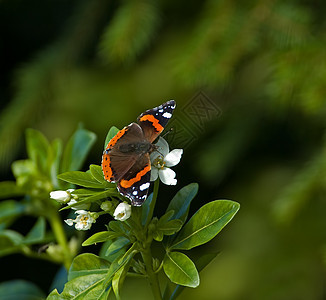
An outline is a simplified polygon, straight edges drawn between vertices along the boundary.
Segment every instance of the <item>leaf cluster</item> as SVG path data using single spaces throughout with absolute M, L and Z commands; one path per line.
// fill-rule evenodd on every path
M 95 141 L 95 134 L 80 127 L 72 136 L 64 148 L 61 140 L 57 139 L 51 142 L 48 141 L 43 134 L 36 130 L 32 129 L 26 129 L 26 144 L 28 159 L 16 161 L 12 164 L 12 170 L 16 181 L 8 181 L 0 182 L 0 198 L 5 199 L 0 202 L 0 256 L 18 253 L 28 256 L 48 260 L 61 264 L 66 260 L 67 264 L 69 260 L 63 253 L 66 249 L 62 249 L 68 247 L 63 241 L 60 249 L 53 254 L 40 251 L 43 247 L 48 248 L 51 244 L 56 242 L 58 234 L 62 236 L 61 224 L 58 225 L 59 218 L 58 213 L 58 203 L 49 197 L 50 192 L 57 189 L 65 189 L 69 187 L 67 183 L 57 179 L 58 174 L 67 170 L 75 170 L 81 167 L 91 147 Z M 37 218 L 33 226 L 25 236 L 18 232 L 9 228 L 17 219 L 24 216 L 29 216 Z M 52 231 L 47 231 L 47 222 L 49 223 Z M 65 238 L 61 236 L 62 242 Z
M 119 300 L 123 283 L 127 276 L 137 276 L 145 278 L 163 270 L 166 277 L 166 284 L 164 294 L 164 299 L 175 299 L 180 293 L 184 287 L 197 287 L 199 283 L 199 271 L 211 261 L 216 256 L 204 252 L 201 258 L 194 261 L 182 251 L 190 250 L 207 242 L 214 238 L 220 231 L 233 217 L 239 209 L 239 203 L 227 200 L 218 200 L 210 202 L 202 207 L 187 221 L 189 207 L 198 190 L 198 184 L 192 183 L 180 189 L 170 202 L 165 214 L 159 218 L 157 217 L 152 218 L 154 202 L 152 193 L 141 207 L 133 207 L 131 218 L 123 222 L 119 221 L 110 221 L 106 231 L 97 232 L 83 242 L 83 246 L 104 243 L 98 257 L 92 254 L 82 254 L 76 257 L 69 272 L 69 280 L 61 294 L 54 290 L 47 299 L 72 299 L 72 297 L 92 297 L 92 299 L 105 299 L 112 291 Z M 151 257 L 151 246 L 154 241 L 160 242 L 165 254 L 161 257 Z M 150 262 L 148 266 L 148 257 Z
M 100 166 L 92 164 L 86 172 L 78 171 L 95 139 L 95 134 L 79 127 L 63 149 L 61 141 L 57 140 L 51 143 L 39 132 L 31 129 L 27 130 L 27 147 L 28 159 L 13 163 L 13 171 L 17 182 L 2 182 L 2 197 L 22 197 L 21 201 L 11 199 L 1 202 L 0 256 L 15 253 L 21 253 L 31 257 L 43 258 L 69 267 L 68 280 L 61 294 L 55 289 L 49 294 L 48 299 L 106 299 L 111 292 L 120 300 L 123 283 L 127 276 L 136 276 L 150 280 L 155 285 L 158 273 L 162 272 L 165 279 L 165 291 L 161 293 L 159 285 L 156 285 L 156 294 L 165 299 L 175 299 L 185 287 L 197 287 L 199 283 L 199 272 L 216 256 L 204 252 L 200 259 L 192 259 L 184 252 L 209 242 L 229 223 L 239 209 L 239 203 L 227 200 L 217 200 L 204 204 L 187 222 L 190 205 L 198 191 L 198 184 L 193 183 L 181 188 L 171 200 L 164 214 L 159 217 L 153 217 L 158 190 L 158 179 L 154 185 L 154 191 L 141 207 L 132 207 L 131 217 L 124 222 L 113 220 L 108 223 L 107 230 L 95 233 L 82 243 L 84 247 L 99 243 L 103 243 L 99 256 L 87 253 L 76 256 L 71 264 L 72 259 L 76 252 L 68 243 L 58 212 L 58 203 L 49 198 L 49 193 L 55 189 L 75 188 L 71 193 L 75 202 L 67 204 L 63 209 L 76 209 L 81 206 L 91 207 L 94 218 L 107 214 L 113 215 L 114 210 L 120 200 L 125 200 L 118 192 L 115 185 L 106 181 Z M 17 217 L 28 213 L 39 217 L 26 236 L 7 228 Z M 159 243 L 164 254 L 157 257 L 152 256 L 152 243 Z M 112 126 L 107 135 L 105 145 L 117 133 L 118 129 Z M 44 252 L 39 250 L 37 255 L 31 246 L 47 244 Z M 33 284 L 17 282 L 17 287 L 26 286 L 36 295 Z M 47 220 L 53 232 L 47 232 L 46 227 Z M 19 289 L 13 295 L 19 295 Z

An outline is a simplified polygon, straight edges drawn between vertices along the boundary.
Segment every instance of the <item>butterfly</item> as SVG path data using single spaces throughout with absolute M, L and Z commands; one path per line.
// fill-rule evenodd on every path
M 171 118 L 176 105 L 175 100 L 171 100 L 159 106 L 148 110 L 141 114 L 137 119 L 137 123 L 132 123 L 122 129 L 111 139 L 103 153 L 102 160 L 102 168 L 104 177 L 107 181 L 117 183 L 117 187 L 120 194 L 130 199 L 133 206 L 141 206 L 146 199 L 150 185 L 151 164 L 150 159 L 150 153 L 156 150 L 156 146 L 153 143 L 164 129 Z

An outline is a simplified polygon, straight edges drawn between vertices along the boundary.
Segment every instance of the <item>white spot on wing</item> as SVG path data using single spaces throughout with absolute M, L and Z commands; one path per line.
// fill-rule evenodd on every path
M 136 189 L 134 192 L 133 190 L 133 195 L 137 195 L 138 193 L 138 191 Z
M 172 114 L 168 112 L 165 112 L 162 116 L 165 118 L 171 118 L 172 116 Z
M 142 191 L 146 190 L 145 189 L 149 188 L 150 184 L 149 182 L 143 184 L 138 188 Z

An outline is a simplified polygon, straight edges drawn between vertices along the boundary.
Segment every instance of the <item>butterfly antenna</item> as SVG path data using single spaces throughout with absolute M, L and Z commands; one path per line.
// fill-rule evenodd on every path
M 163 138 L 164 137 L 169 133 L 174 130 L 171 126 L 171 128 L 161 136 Z M 159 153 L 159 155 L 160 153 L 163 158 L 165 156 L 158 150 L 158 147 L 155 148 L 151 151 L 155 151 Z
M 161 137 L 165 137 L 165 136 L 170 133 L 175 129 L 172 127 L 170 128 L 169 129 L 169 130 L 164 133 Z

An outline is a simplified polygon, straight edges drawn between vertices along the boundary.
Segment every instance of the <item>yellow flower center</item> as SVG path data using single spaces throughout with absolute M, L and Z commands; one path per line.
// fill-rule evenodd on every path
M 126 215 L 124 214 L 126 213 L 123 212 L 119 213 L 117 217 L 120 218 L 122 218 Z
M 87 222 L 89 218 L 87 218 L 89 217 L 85 215 L 81 217 L 79 221 L 85 226 L 87 226 Z
M 156 168 L 161 169 L 163 169 L 165 167 L 165 163 L 164 158 L 165 157 L 159 156 L 153 161 L 153 164 Z

